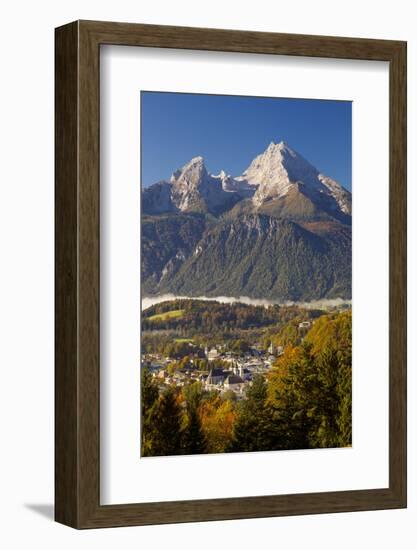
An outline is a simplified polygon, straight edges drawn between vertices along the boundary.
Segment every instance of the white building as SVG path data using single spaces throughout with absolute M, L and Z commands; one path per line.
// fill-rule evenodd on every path
M 205 350 L 205 353 L 208 360 L 208 361 L 212 361 L 218 359 L 220 354 L 219 355 L 219 351 L 215 348 L 213 347 L 209 352 L 207 347 Z
M 241 378 L 243 381 L 248 380 L 251 378 L 251 372 L 240 363 L 239 364 L 236 360 L 233 365 L 232 370 L 233 374 Z

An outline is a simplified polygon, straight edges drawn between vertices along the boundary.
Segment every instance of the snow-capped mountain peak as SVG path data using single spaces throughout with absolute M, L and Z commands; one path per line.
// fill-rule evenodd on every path
M 284 140 L 277 143 L 271 142 L 263 153 L 255 158 L 239 179 L 245 180 L 251 185 L 257 185 L 257 190 L 253 198 L 254 205 L 258 207 L 266 202 L 286 196 L 292 187 L 301 186 L 308 195 L 314 195 L 319 193 L 332 197 L 344 214 L 350 214 L 350 193 L 334 180 L 322 174 L 301 155 L 284 142 Z
M 287 194 L 292 184 L 300 180 L 311 185 L 317 186 L 316 182 L 318 171 L 303 158 L 287 145 L 283 140 L 278 143 L 271 142 L 265 151 L 256 157 L 242 175 L 242 179 L 246 179 L 250 185 L 259 185 L 254 197 L 254 202 L 258 205 L 267 200 L 281 197 Z
M 197 156 L 193 158 L 181 168 L 175 171 L 172 175 L 170 180 L 172 184 L 180 186 L 198 186 L 207 175 L 207 171 L 205 167 L 204 158 L 201 156 Z
M 193 158 L 181 168 L 173 173 L 170 180 L 171 188 L 171 199 L 174 210 L 185 212 L 203 212 L 220 213 L 232 207 L 243 197 L 237 193 L 238 189 L 235 186 L 233 178 L 222 171 L 216 177 L 207 171 L 204 160 L 202 156 L 198 156 Z
M 276 143 L 272 141 L 263 152 L 255 157 L 241 176 L 233 177 L 221 169 L 218 175 L 209 174 L 202 156 L 195 156 L 181 168 L 175 171 L 168 182 L 161 182 L 152 190 L 153 185 L 146 192 L 152 211 L 161 210 L 155 202 L 171 202 L 171 209 L 178 211 L 200 211 L 221 212 L 231 207 L 242 199 L 252 199 L 253 207 L 258 211 L 265 203 L 286 197 L 292 189 L 301 193 L 320 208 L 351 215 L 351 194 L 333 179 L 321 173 L 301 155 L 283 141 Z

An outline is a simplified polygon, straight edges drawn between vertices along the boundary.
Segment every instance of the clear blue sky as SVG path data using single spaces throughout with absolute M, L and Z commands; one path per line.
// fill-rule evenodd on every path
M 151 92 L 141 92 L 142 185 L 146 187 L 160 180 L 169 178 L 173 171 L 182 166 L 195 156 L 203 156 L 208 170 L 216 175 L 222 169 L 234 176 L 240 175 L 256 155 L 264 151 L 271 141 L 278 142 L 283 140 L 326 175 L 335 179 L 351 190 L 351 102 L 270 98 Z

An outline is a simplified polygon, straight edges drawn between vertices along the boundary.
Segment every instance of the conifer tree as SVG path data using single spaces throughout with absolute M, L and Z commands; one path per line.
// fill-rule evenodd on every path
M 183 450 L 184 454 L 201 454 L 207 452 L 207 443 L 201 424 L 197 409 L 191 406 L 187 407 L 187 411 L 185 425 L 182 432 Z
M 153 441 L 155 437 L 155 428 L 153 420 L 157 407 L 158 393 L 158 388 L 153 381 L 148 369 L 144 368 L 143 367 L 141 375 L 141 456 L 151 456 L 152 454 Z
M 177 400 L 176 391 L 170 386 L 161 396 L 156 407 L 153 411 L 151 421 L 152 419 L 153 425 L 152 456 L 162 456 L 177 455 L 182 453 L 181 436 L 181 410 Z
M 267 393 L 266 382 L 262 376 L 256 375 L 253 380 L 252 385 L 247 391 L 246 398 L 239 404 L 238 413 L 234 423 L 232 440 L 228 449 L 231 452 L 257 451 L 270 450 L 275 431 L 273 421 L 271 408 L 267 405 Z
M 186 403 L 186 415 L 185 413 L 182 434 L 183 453 L 187 454 L 201 454 L 207 452 L 207 443 L 205 435 L 203 431 L 199 414 L 199 407 L 201 403 L 203 395 L 203 390 L 200 382 L 195 382 L 183 388 L 183 393 Z

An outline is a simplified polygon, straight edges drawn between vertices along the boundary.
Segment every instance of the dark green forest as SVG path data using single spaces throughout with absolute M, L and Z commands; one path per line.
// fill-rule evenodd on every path
M 216 218 L 209 214 L 186 213 L 144 216 L 142 222 L 142 281 L 144 294 L 150 295 L 169 293 L 181 296 L 243 296 L 281 301 L 305 301 L 323 298 L 351 298 L 351 228 L 349 224 L 319 220 L 313 223 L 305 220 L 278 219 L 272 215 L 260 213 L 232 213 Z
M 142 331 L 171 330 L 185 329 L 188 334 L 212 332 L 226 332 L 232 330 L 247 330 L 285 324 L 292 320 L 303 319 L 313 319 L 319 317 L 323 312 L 317 309 L 301 309 L 297 306 L 271 305 L 267 307 L 262 305 L 256 306 L 238 302 L 234 303 L 221 303 L 216 301 L 183 299 L 165 301 L 152 306 L 142 312 Z M 174 317 L 169 315 L 171 311 L 182 312 Z

